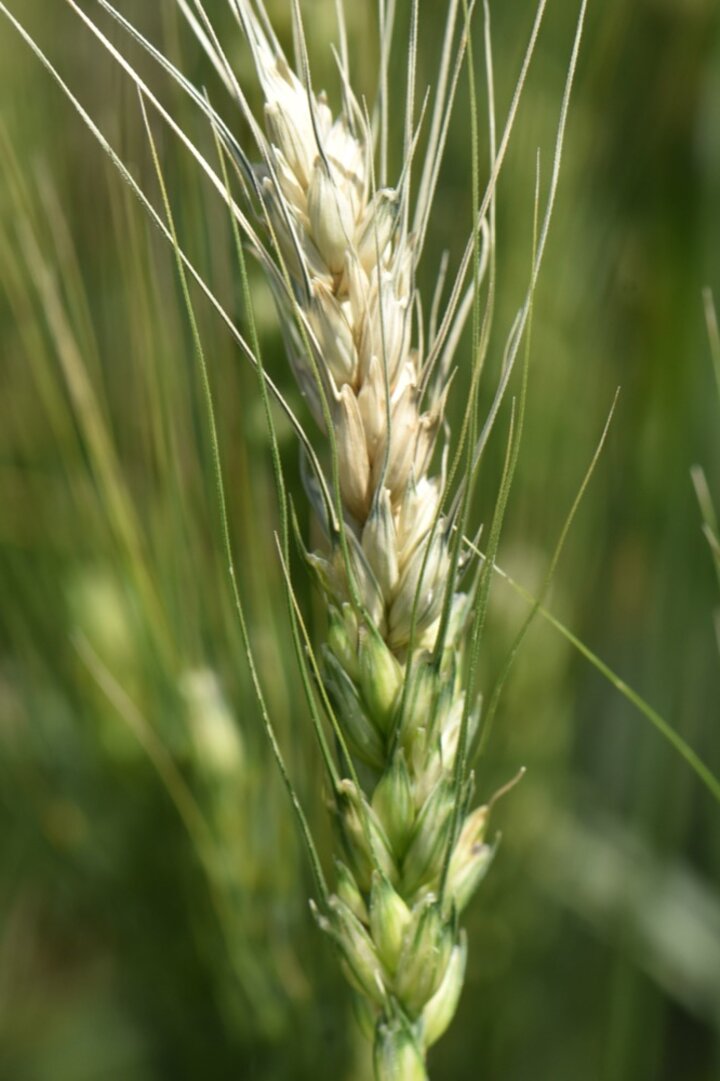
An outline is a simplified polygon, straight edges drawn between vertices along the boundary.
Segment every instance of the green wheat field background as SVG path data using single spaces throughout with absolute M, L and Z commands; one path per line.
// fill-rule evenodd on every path
M 0 1075 L 1 1081 L 367 1081 L 369 1066 L 331 950 L 309 914 L 312 877 L 259 717 L 237 625 L 224 557 L 202 384 L 172 254 L 79 118 L 7 21 L 0 20 Z M 705 286 L 720 300 L 720 10 L 713 0 L 610 0 L 590 4 L 567 132 L 557 209 L 535 301 L 526 428 L 497 562 L 531 593 L 538 589 L 619 387 L 610 434 L 563 551 L 546 603 L 551 612 L 680 733 L 714 774 L 720 773 L 720 654 L 714 624 L 720 591 L 690 472 L 698 464 L 720 509 L 720 408 L 703 300 Z M 429 1058 L 437 1081 L 712 1081 L 720 1075 L 720 835 L 717 800 L 644 715 L 546 619 L 538 615 L 506 686 L 476 780 L 483 798 L 525 766 L 528 774 L 493 814 L 502 839 L 491 871 L 466 914 L 471 947 L 466 987 L 454 1025 Z M 293 648 L 275 539 L 278 517 L 270 451 L 256 378 L 209 305 L 197 297 L 197 312 L 215 398 L 238 580 L 273 720 L 324 859 L 332 852 L 320 768 Z M 578 7 L 550 1 L 498 191 L 498 311 L 483 401 L 490 401 L 505 338 L 526 286 L 532 249 L 536 157 L 545 188 Z M 7 0 L 158 206 L 161 201 L 136 93 L 68 7 L 57 0 Z M 180 239 L 240 327 L 245 321 L 227 214 L 177 140 L 152 119 Z M 419 284 L 429 297 L 444 248 L 456 260 L 467 236 L 472 206 L 467 81 L 462 82 Z M 173 3 L 121 0 L 118 5 L 210 95 L 247 148 L 251 139 Z M 496 0 L 491 6 L 498 114 L 507 112 L 535 11 L 532 0 Z M 498 576 L 483 647 L 481 683 L 489 694 L 529 604 Z M 309 419 L 286 362 L 271 295 L 254 267 L 250 284 L 267 367 L 302 417 Z M 306 0 L 314 84 L 336 96 L 333 0 Z M 374 3 L 348 4 L 351 59 L 358 81 L 370 94 L 377 58 Z M 188 102 L 90 3 L 86 3 L 179 119 L 214 153 Z M 261 103 L 249 55 L 223 0 L 207 0 L 252 103 Z M 493 511 L 507 434 L 506 409 L 481 468 L 475 500 L 479 519 Z M 420 3 L 419 86 L 433 80 L 445 4 Z M 305 534 L 310 529 L 294 436 L 277 414 L 284 465 Z M 322 633 L 323 612 L 299 560 L 295 587 L 316 639 Z M 451 421 L 464 406 L 466 342 L 449 401 Z M 290 40 L 289 3 L 267 5 L 284 41 Z M 390 73 L 402 102 L 402 56 Z

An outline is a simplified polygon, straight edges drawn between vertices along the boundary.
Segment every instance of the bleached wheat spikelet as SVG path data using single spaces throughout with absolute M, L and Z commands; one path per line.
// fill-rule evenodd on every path
M 440 406 L 421 414 L 419 355 L 411 349 L 413 265 L 412 239 L 397 234 L 397 193 L 384 189 L 371 196 L 366 146 L 353 135 L 342 117 L 334 121 L 322 97 L 314 101 L 314 124 L 306 92 L 283 59 L 262 54 L 267 65 L 263 82 L 268 101 L 265 110 L 276 174 L 264 179 L 264 187 L 285 260 L 294 278 L 295 292 L 318 368 L 309 364 L 295 326 L 295 314 L 281 304 L 280 313 L 286 317 L 294 368 L 318 422 L 324 424 L 320 398 L 323 391 L 329 403 L 337 446 L 342 503 L 356 555 L 363 602 L 383 637 L 396 652 L 406 646 L 410 638 L 412 606 L 429 535 L 437 509 L 441 484 L 426 476 L 440 417 Z M 423 576 L 423 594 L 415 629 L 418 647 L 433 640 L 429 632 L 439 613 L 447 567 L 445 544 L 438 540 Z M 341 595 L 341 572 L 327 567 L 328 579 Z M 322 392 L 316 384 L 316 370 L 323 379 Z

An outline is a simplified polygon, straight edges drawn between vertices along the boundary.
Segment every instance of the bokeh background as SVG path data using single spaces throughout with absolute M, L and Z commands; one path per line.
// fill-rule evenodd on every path
M 7 23 L 0 22 L 0 948 L 0 1077 L 2 1081 L 367 1080 L 370 1075 L 334 958 L 308 913 L 311 878 L 259 720 L 228 587 L 200 379 L 171 254 L 60 92 Z M 623 388 L 607 445 L 572 530 L 548 600 L 552 611 L 667 719 L 716 773 L 720 772 L 720 659 L 711 621 L 720 598 L 689 475 L 698 462 L 720 503 L 720 415 L 700 295 L 704 285 L 720 293 L 720 13 L 714 0 L 610 0 L 591 4 L 567 135 L 558 207 L 537 296 L 526 433 L 500 552 L 500 564 L 529 589 L 537 589 L 618 387 Z M 454 1026 L 430 1057 L 433 1077 L 459 1081 L 710 1081 L 720 1075 L 720 836 L 717 802 L 647 720 L 546 622 L 537 619 L 515 667 L 477 776 L 482 796 L 526 765 L 527 777 L 498 807 L 493 822 L 503 837 L 493 869 L 468 913 L 471 950 L 466 990 Z M 278 513 L 256 380 L 207 304 L 197 304 L 211 374 L 240 587 L 272 716 L 324 855 L 331 852 L 318 766 L 291 644 L 273 535 Z M 529 276 L 536 149 L 545 191 L 577 6 L 563 1 L 549 6 L 499 191 L 499 299 L 486 396 Z M 148 191 L 160 205 L 136 93 L 66 5 L 46 0 L 8 0 Z M 226 215 L 176 141 L 152 121 L 181 239 L 240 326 L 245 319 Z M 444 248 L 457 261 L 471 213 L 467 89 L 460 93 L 420 284 L 429 293 Z M 172 3 L 119 3 L 219 105 L 244 140 L 248 136 Z M 531 0 L 491 3 L 498 114 L 504 118 L 535 10 Z M 528 606 L 498 579 L 483 656 L 483 687 L 489 692 Z M 335 35 L 332 0 L 305 3 L 316 85 L 338 91 L 327 41 Z M 371 94 L 376 51 L 373 3 L 349 4 L 350 44 L 358 84 Z M 255 310 L 268 366 L 299 410 L 267 290 L 253 272 Z M 88 4 L 210 156 L 213 143 L 180 94 Z M 206 0 L 253 102 L 259 99 L 249 60 L 223 0 Z M 421 3 L 420 83 L 432 81 L 445 4 Z M 477 518 L 493 508 L 508 418 L 505 412 L 480 476 Z M 296 446 L 281 426 L 283 460 L 305 528 Z M 323 619 L 300 568 L 296 587 L 318 637 Z M 289 33 L 289 2 L 268 4 L 281 34 Z M 402 102 L 402 47 L 392 66 L 392 94 Z M 464 345 L 452 409 L 462 405 Z M 408 4 L 398 5 L 399 46 Z

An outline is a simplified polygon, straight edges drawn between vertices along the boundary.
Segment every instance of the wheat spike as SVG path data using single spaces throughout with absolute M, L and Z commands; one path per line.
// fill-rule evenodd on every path
M 241 5 L 242 21 L 251 43 L 265 99 L 264 161 L 259 180 L 265 212 L 295 303 L 288 306 L 286 291 L 278 291 L 278 306 L 292 365 L 318 425 L 335 441 L 344 546 L 332 537 L 329 551 L 307 555 L 328 602 L 331 627 L 324 653 L 323 680 L 351 754 L 370 769 L 367 792 L 346 775 L 333 797 L 343 851 L 336 893 L 318 922 L 335 940 L 348 978 L 363 1000 L 374 1031 L 376 1074 L 380 1080 L 425 1077 L 425 1052 L 450 1024 L 461 989 L 467 948 L 456 918 L 487 869 L 493 850 L 485 843 L 487 807 L 466 816 L 443 876 L 456 802 L 468 803 L 470 791 L 458 792 L 453 774 L 465 703 L 460 677 L 470 596 L 458 592 L 453 597 L 440 657 L 433 657 L 450 573 L 449 521 L 439 511 L 446 477 L 430 472 L 447 389 L 447 363 L 441 367 L 423 409 L 424 358 L 418 346 L 415 298 L 416 240 L 407 228 L 407 188 L 375 188 L 370 130 L 359 108 L 334 117 L 323 94 L 315 94 L 299 78 L 246 5 Z M 477 723 L 477 709 L 470 711 L 469 738 Z

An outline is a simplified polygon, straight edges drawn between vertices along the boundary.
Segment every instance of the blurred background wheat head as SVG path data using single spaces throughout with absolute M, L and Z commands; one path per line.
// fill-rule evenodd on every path
M 354 1048 L 347 993 L 307 909 L 311 878 L 259 719 L 228 589 L 202 389 L 172 253 L 37 61 L 3 21 L 0 42 L 0 827 L 0 1076 L 4 1081 L 194 1078 L 310 1079 L 322 1074 L 363 1081 L 365 1066 Z M 664 715 L 717 774 L 720 767 L 720 661 L 712 627 L 718 592 L 689 471 L 698 462 L 720 504 L 720 422 L 700 290 L 720 287 L 720 18 L 713 0 L 612 0 L 591 6 L 568 132 L 557 212 L 538 289 L 526 430 L 498 562 L 530 590 L 537 589 L 618 385 L 623 391 L 608 442 L 570 536 L 548 602 L 555 613 Z M 465 993 L 453 1028 L 432 1059 L 436 1077 L 571 1081 L 712 1081 L 720 1071 L 720 841 L 716 802 L 646 720 L 545 621 L 537 619 L 506 689 L 479 774 L 485 792 L 525 765 L 528 777 L 496 813 L 504 839 L 490 877 L 467 915 L 472 947 Z M 322 852 L 330 851 L 317 760 L 292 650 L 279 564 L 271 541 L 277 513 L 268 441 L 256 379 L 212 309 L 198 302 L 197 313 L 213 386 L 238 578 L 269 708 Z M 577 10 L 550 3 L 498 194 L 498 324 L 509 326 L 525 286 L 531 253 L 536 147 L 547 171 Z M 147 190 L 156 184 L 136 93 L 63 4 L 25 0 L 12 5 Z M 242 327 L 243 313 L 226 213 L 177 144 L 157 124 L 155 132 L 179 234 L 219 298 Z M 472 214 L 466 86 L 462 86 L 429 232 L 426 296 L 442 249 L 461 250 Z M 217 90 L 206 60 L 170 4 L 121 5 L 197 84 Z M 535 10 L 532 0 L 492 5 L 498 110 L 506 112 Z M 480 676 L 489 689 L 528 607 L 499 580 L 494 588 Z M 304 409 L 287 367 L 269 290 L 251 266 L 254 309 L 268 369 L 299 413 Z M 334 90 L 334 2 L 306 4 L 315 85 Z M 374 4 L 349 5 L 351 60 L 368 87 L 377 63 Z M 419 85 L 433 78 L 444 5 L 421 5 Z M 260 101 L 250 60 L 224 4 L 209 6 L 255 106 Z M 479 513 L 492 510 L 504 449 L 502 428 L 489 449 L 478 492 Z M 134 61 L 184 124 L 198 125 L 186 102 L 138 52 Z M 301 491 L 294 436 L 277 413 L 285 473 Z M 290 35 L 289 4 L 267 5 L 281 36 Z M 308 580 L 300 573 L 295 586 L 306 611 L 319 611 Z

